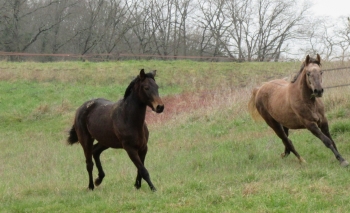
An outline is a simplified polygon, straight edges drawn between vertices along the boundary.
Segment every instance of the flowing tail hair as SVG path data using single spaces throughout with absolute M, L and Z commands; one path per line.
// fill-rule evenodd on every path
M 69 132 L 69 135 L 67 139 L 68 144 L 72 145 L 77 142 L 78 142 L 78 138 L 74 125 L 73 125 Z
M 252 118 L 256 121 L 262 121 L 263 119 L 258 111 L 256 107 L 256 102 L 255 102 L 257 91 L 258 93 L 259 88 L 254 88 L 252 92 L 252 95 L 249 101 L 248 106 L 248 110 Z

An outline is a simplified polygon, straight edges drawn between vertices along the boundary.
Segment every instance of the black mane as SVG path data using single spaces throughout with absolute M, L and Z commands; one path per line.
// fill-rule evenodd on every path
M 293 83 L 297 80 L 299 76 L 302 72 L 304 70 L 306 63 L 305 65 L 305 60 L 302 64 L 302 65 L 299 72 L 294 76 L 292 81 L 290 82 Z M 313 63 L 318 65 L 321 66 L 321 64 L 317 59 L 313 58 L 310 57 L 309 63 Z
M 132 89 L 136 83 L 137 83 L 141 80 L 139 76 L 137 76 L 134 80 L 133 79 L 127 88 L 124 95 L 124 101 L 131 93 Z M 151 79 L 155 80 L 153 74 L 151 73 L 146 73 L 145 76 L 147 78 L 153 78 Z

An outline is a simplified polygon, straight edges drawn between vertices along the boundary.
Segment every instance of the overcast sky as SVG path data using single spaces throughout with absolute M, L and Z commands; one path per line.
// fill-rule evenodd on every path
M 311 0 L 313 3 L 312 11 L 318 16 L 328 16 L 333 18 L 337 18 L 341 16 L 350 16 L 350 0 Z

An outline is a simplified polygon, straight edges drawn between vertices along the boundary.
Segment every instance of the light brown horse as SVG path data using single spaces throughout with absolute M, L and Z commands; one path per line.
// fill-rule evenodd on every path
M 252 96 L 249 102 L 248 107 L 250 113 L 255 120 L 262 117 L 269 126 L 274 130 L 278 137 L 282 139 L 286 150 L 281 154 L 282 158 L 287 157 L 292 152 L 302 163 L 303 159 L 295 149 L 291 141 L 288 137 L 288 133 L 289 129 L 307 129 L 322 141 L 327 148 L 331 149 L 335 156 L 343 167 L 350 164 L 340 155 L 334 142 L 329 132 L 328 122 L 324 112 L 324 105 L 320 97 L 323 95 L 322 80 L 321 59 L 318 53 L 316 59 L 307 56 L 299 72 L 290 83 L 283 79 L 273 80 L 265 83 L 259 88 L 255 88 L 252 93 Z
M 109 148 L 124 148 L 137 169 L 137 174 L 135 186 L 138 190 L 141 186 L 142 177 L 148 184 L 152 191 L 157 191 L 150 179 L 150 175 L 144 165 L 144 163 L 148 148 L 147 143 L 148 143 L 149 133 L 145 120 L 146 110 L 147 106 L 157 113 L 161 113 L 164 109 L 164 105 L 158 93 L 158 86 L 155 81 L 156 70 L 146 74 L 142 69 L 137 77 L 130 83 L 125 92 L 124 98 L 115 103 L 101 98 L 88 101 L 83 104 L 76 112 L 74 123 L 69 133 L 68 142 L 71 145 L 79 141 L 84 151 L 86 162 L 86 167 L 89 177 L 89 182 L 88 189 L 94 190 L 93 175 L 92 177 L 93 163 L 92 158 L 94 158 L 98 172 L 98 177 L 95 181 L 96 186 L 100 185 L 105 175 L 100 160 L 100 154 L 105 150 Z M 98 143 L 93 144 L 95 139 Z

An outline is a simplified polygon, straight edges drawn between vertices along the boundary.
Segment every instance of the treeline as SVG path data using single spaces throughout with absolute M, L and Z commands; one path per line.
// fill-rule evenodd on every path
M 327 22 L 315 20 L 309 12 L 311 5 L 301 3 L 294 0 L 147 0 L 0 0 L 0 51 L 9 52 L 19 52 L 53 54 L 68 53 L 83 55 L 90 54 L 104 54 L 104 59 L 123 53 L 138 55 L 143 54 L 175 58 L 181 56 L 228 57 L 233 60 L 246 61 L 277 61 L 283 59 L 297 48 L 310 53 L 320 53 L 328 57 L 332 56 L 340 44 L 344 54 L 349 46 L 350 37 L 349 28 L 345 21 L 342 27 L 342 41 L 335 37 L 329 38 L 322 29 L 327 28 Z M 55 60 L 48 56 L 45 60 Z M 16 56 L 9 59 L 16 60 Z M 296 47 L 299 42 L 302 46 Z

